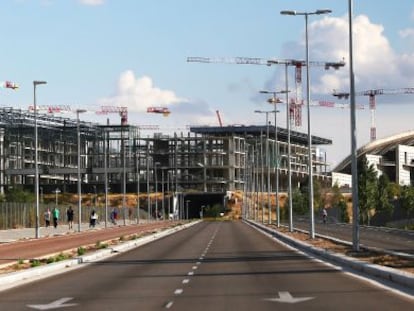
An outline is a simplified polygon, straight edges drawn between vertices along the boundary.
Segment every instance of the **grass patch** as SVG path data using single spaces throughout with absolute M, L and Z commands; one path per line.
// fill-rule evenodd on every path
M 106 243 L 102 243 L 101 241 L 97 241 L 96 244 L 96 248 L 99 249 L 104 249 L 108 247 L 108 244 Z
M 30 266 L 33 267 L 37 267 L 41 265 L 41 264 L 40 260 L 36 259 L 32 259 L 31 261 L 30 259 Z
M 82 247 L 78 247 L 77 251 L 77 255 L 80 256 L 84 255 L 86 253 L 86 249 L 85 248 L 81 246 Z

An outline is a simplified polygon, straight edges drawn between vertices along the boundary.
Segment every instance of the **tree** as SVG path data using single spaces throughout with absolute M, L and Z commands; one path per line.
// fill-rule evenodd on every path
M 324 205 L 324 202 L 322 194 L 322 187 L 320 182 L 315 178 L 313 180 L 313 193 L 314 207 L 315 211 L 319 211 Z
M 401 192 L 400 203 L 401 201 L 401 206 L 406 212 L 407 218 L 414 210 L 414 187 L 410 186 L 403 186 Z
M 293 190 L 292 197 L 292 205 L 293 211 L 295 214 L 302 215 L 306 214 L 308 210 L 308 206 L 306 196 L 307 194 L 302 192 L 299 188 L 297 188 Z
M 5 198 L 7 202 L 12 202 L 27 203 L 31 203 L 35 201 L 35 198 L 33 193 L 25 191 L 22 188 L 18 187 L 14 187 L 14 188 L 9 190 L 6 194 Z
M 370 211 L 375 209 L 377 201 L 377 188 L 378 184 L 377 175 L 373 165 L 368 165 L 367 157 L 361 157 L 358 163 L 358 195 L 360 215 L 354 215 L 354 217 L 359 217 L 360 223 L 369 225 L 370 219 Z
M 341 222 L 349 222 L 349 217 L 347 209 L 347 206 L 345 198 L 341 192 L 339 187 L 337 183 L 336 182 L 332 188 L 332 194 L 331 203 L 332 207 L 336 207 L 339 211 L 339 219 L 337 219 Z
M 378 186 L 376 210 L 381 213 L 383 213 L 387 215 L 387 216 L 391 216 L 393 212 L 394 209 L 394 205 L 390 202 L 393 197 L 392 195 L 391 197 L 391 191 L 390 182 L 388 176 L 384 174 L 382 174 L 378 179 Z

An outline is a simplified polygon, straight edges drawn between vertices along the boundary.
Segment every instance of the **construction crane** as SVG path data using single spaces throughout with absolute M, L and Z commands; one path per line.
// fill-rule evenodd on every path
M 19 85 L 16 83 L 9 81 L 2 81 L 4 82 L 0 82 L 0 87 L 3 88 L 9 88 L 14 90 L 19 88 Z
M 163 114 L 164 117 L 168 117 L 171 112 L 170 112 L 168 108 L 164 107 L 148 107 L 147 109 L 147 113 L 156 113 Z
M 268 59 L 259 58 L 241 57 L 187 57 L 187 62 L 210 63 L 219 63 L 240 64 L 244 64 L 263 65 L 270 66 L 280 64 L 288 64 L 294 66 L 298 66 L 302 67 L 307 65 L 305 60 L 281 59 L 276 59 L 272 58 Z M 339 62 L 331 62 L 311 61 L 308 63 L 312 66 L 323 66 L 327 69 L 331 68 L 338 69 L 346 64 L 343 60 Z
M 289 108 L 290 119 L 293 124 L 294 121 L 295 126 L 301 126 L 301 113 L 302 107 L 305 102 L 297 103 L 292 98 L 290 103 Z M 319 101 L 311 101 L 310 104 L 311 107 L 337 108 L 344 109 L 351 107 L 347 104 L 337 103 L 332 101 L 323 100 Z M 273 104 L 276 99 L 276 103 L 284 103 L 284 100 L 277 97 L 272 97 L 267 100 L 268 103 Z M 355 109 L 364 109 L 364 105 L 357 105 Z
M 71 111 L 71 107 L 68 105 L 36 105 L 36 110 L 39 112 L 44 112 L 50 114 L 58 113 L 69 112 Z M 27 108 L 30 112 L 34 112 L 34 107 L 35 106 L 31 105 Z
M 128 121 L 128 111 L 127 107 L 113 106 L 101 106 L 101 110 L 96 112 L 98 114 L 102 114 L 117 113 L 120 115 L 121 119 L 121 125 L 127 125 Z
M 267 59 L 260 58 L 240 57 L 188 57 L 186 62 L 211 63 L 245 64 L 273 66 L 274 65 L 278 65 L 295 66 L 295 98 L 292 98 L 289 104 L 290 115 L 291 123 L 294 119 L 294 126 L 301 126 L 303 101 L 302 96 L 302 68 L 306 66 L 306 60 L 282 59 L 277 59 L 273 58 Z M 344 59 L 342 61 L 336 62 L 308 61 L 310 66 L 323 66 L 327 70 L 331 68 L 337 70 L 345 65 Z
M 223 126 L 219 110 L 216 110 L 216 113 L 220 127 L 222 127 Z
M 376 119 L 375 115 L 376 109 L 376 95 L 387 95 L 410 94 L 414 94 L 414 87 L 406 87 L 408 88 L 380 89 L 374 89 L 362 91 L 355 92 L 355 96 L 369 96 L 369 107 L 371 114 L 370 140 L 371 141 L 376 140 Z M 341 99 L 348 99 L 350 95 L 348 92 L 336 92 L 335 89 L 333 95 Z

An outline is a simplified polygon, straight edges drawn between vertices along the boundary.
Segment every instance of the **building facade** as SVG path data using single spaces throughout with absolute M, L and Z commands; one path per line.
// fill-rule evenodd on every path
M 263 189 L 274 192 L 276 188 L 276 170 L 279 174 L 279 183 L 280 191 L 287 191 L 288 163 L 287 158 L 289 147 L 291 151 L 291 170 L 292 184 L 295 188 L 306 179 L 308 174 L 308 160 L 307 135 L 291 130 L 289 143 L 287 129 L 271 126 L 259 126 L 191 127 L 187 133 L 175 133 L 171 134 L 155 133 L 145 136 L 139 127 L 125 124 L 119 125 L 102 125 L 43 114 L 36 114 L 26 111 L 10 108 L 0 108 L 0 192 L 4 192 L 13 187 L 20 186 L 29 190 L 34 189 L 35 171 L 35 132 L 38 132 L 38 166 L 40 190 L 45 193 L 50 193 L 58 188 L 63 192 L 76 193 L 79 173 L 81 177 L 82 192 L 96 192 L 103 193 L 105 189 L 115 193 L 126 192 L 149 192 L 160 191 L 224 193 L 228 191 L 244 190 L 248 181 L 257 180 Z M 312 135 L 313 174 L 315 178 L 326 184 L 331 184 L 326 161 L 320 154 L 315 146 L 331 144 L 330 140 Z

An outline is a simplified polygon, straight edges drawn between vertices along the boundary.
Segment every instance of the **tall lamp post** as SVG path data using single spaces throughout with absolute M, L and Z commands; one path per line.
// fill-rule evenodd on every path
M 349 30 L 349 44 L 350 74 L 350 103 L 351 107 L 350 111 L 351 115 L 351 160 L 352 182 L 352 192 L 353 214 L 353 250 L 358 252 L 360 248 L 359 241 L 360 240 L 359 233 L 359 218 L 358 183 L 357 160 L 357 151 L 356 128 L 356 119 L 355 112 L 356 108 L 355 97 L 355 84 L 353 64 L 353 34 L 352 36 L 353 29 L 352 25 L 353 13 L 353 0 L 348 0 L 348 8 Z
M 36 225 L 35 238 L 39 238 L 40 237 L 39 230 L 40 226 L 39 219 L 39 178 L 38 157 L 38 132 L 37 115 L 36 94 L 36 86 L 48 83 L 45 81 L 41 81 L 35 80 L 34 82 L 33 80 L 34 92 L 34 127 L 35 131 L 34 136 L 35 134 L 35 186 L 36 208 Z
M 78 231 L 81 232 L 81 222 L 82 218 L 81 209 L 82 209 L 81 205 L 82 201 L 81 195 L 81 185 L 82 181 L 81 172 L 81 151 L 80 130 L 80 123 L 79 114 L 87 111 L 84 109 L 78 109 L 76 110 L 77 130 L 77 181 L 78 203 Z
M 283 11 L 279 12 L 283 15 L 300 15 L 305 16 L 305 31 L 306 53 L 306 82 L 307 90 L 306 94 L 307 102 L 307 116 L 308 154 L 308 186 L 309 202 L 310 224 L 310 236 L 313 240 L 315 236 L 314 221 L 314 213 L 313 190 L 313 174 L 312 151 L 311 124 L 310 111 L 310 87 L 309 64 L 309 51 L 308 28 L 308 15 L 318 15 L 327 14 L 333 12 L 329 9 L 319 9 L 312 12 L 300 12 L 288 10 Z
M 276 196 L 276 205 L 277 223 L 277 227 L 280 227 L 280 216 L 279 193 L 279 147 L 278 140 L 277 117 L 277 113 L 274 114 L 275 120 L 275 174 Z M 259 93 L 266 94 L 272 94 L 272 98 L 268 100 L 269 103 L 273 103 L 274 107 L 274 111 L 278 110 L 277 109 L 276 104 L 282 102 L 277 98 L 277 94 L 284 94 L 289 92 L 288 90 L 276 91 L 271 91 L 263 90 Z M 285 109 L 288 109 L 288 105 L 287 108 Z
M 58 196 L 60 192 L 61 194 L 61 190 L 58 188 L 56 188 L 55 191 L 55 204 L 57 209 L 58 207 Z
M 160 165 L 160 162 L 155 162 L 154 164 L 155 182 L 155 214 L 155 220 L 158 221 L 158 189 L 157 170 L 157 166 Z
M 352 232 L 353 242 L 353 250 L 358 252 L 360 248 L 359 241 L 359 221 L 358 217 L 359 213 L 358 188 L 357 152 L 356 129 L 356 121 L 355 86 L 355 82 L 353 64 L 353 27 L 352 23 L 353 15 L 353 0 L 348 0 L 348 8 L 349 30 L 349 65 L 350 87 L 350 92 L 341 94 L 333 94 L 334 96 L 343 97 L 347 99 L 350 98 L 350 113 L 351 127 L 350 125 L 351 133 L 351 164 L 352 186 L 352 197 L 353 215 L 353 228 Z
M 268 223 L 271 224 L 271 210 L 270 195 L 271 189 L 270 176 L 270 172 L 269 143 L 269 116 L 268 118 L 269 113 L 273 113 L 277 114 L 277 110 L 266 111 L 258 110 L 253 111 L 256 113 L 265 113 L 266 115 L 266 127 L 267 131 L 266 136 L 266 152 L 265 150 L 266 156 L 267 176 L 267 186 L 268 210 L 269 216 Z

